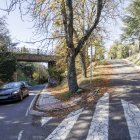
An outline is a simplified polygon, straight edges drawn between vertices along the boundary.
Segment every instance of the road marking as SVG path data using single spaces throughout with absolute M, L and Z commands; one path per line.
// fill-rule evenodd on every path
M 59 125 L 45 140 L 65 140 L 65 139 L 69 133 L 79 117 L 83 110 L 83 109 L 83 108 L 76 111 L 70 113 Z
M 27 109 L 26 113 L 25 114 L 26 118 L 28 116 L 29 112 L 30 111 L 32 107 L 34 102 L 35 102 L 36 99 L 38 94 L 36 95 L 35 96 L 32 100 L 28 108 Z
M 37 93 L 36 93 L 35 97 L 34 97 L 29 106 L 27 109 L 26 114 L 25 112 L 25 116 L 28 116 L 29 112 L 31 109 L 33 105 L 33 104 L 35 101 L 38 95 Z M 47 84 L 42 90 L 38 91 L 38 93 L 40 93 L 45 89 L 47 88 Z M 35 92 L 35 91 L 34 90 L 34 92 Z
M 18 139 L 19 140 L 21 140 L 24 130 L 22 130 L 19 132 Z
M 87 139 L 85 140 L 108 140 L 108 130 L 109 114 L 109 94 L 107 93 L 102 97 L 100 98 L 96 106 L 96 108 L 92 119 L 90 128 L 88 134 Z
M 41 127 L 45 125 L 46 123 L 52 119 L 52 117 L 42 117 L 41 120 Z
M 123 106 L 125 117 L 126 118 L 129 131 L 131 139 L 132 140 L 140 140 L 140 111 L 138 107 L 136 105 L 128 103 L 127 101 L 121 100 Z

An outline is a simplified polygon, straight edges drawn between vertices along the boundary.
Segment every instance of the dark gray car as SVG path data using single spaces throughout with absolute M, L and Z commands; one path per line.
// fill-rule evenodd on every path
M 24 97 L 29 95 L 29 93 L 28 86 L 23 81 L 21 82 L 12 82 L 5 84 L 4 85 L 0 87 L 0 101 L 4 101 L 19 100 L 23 100 Z

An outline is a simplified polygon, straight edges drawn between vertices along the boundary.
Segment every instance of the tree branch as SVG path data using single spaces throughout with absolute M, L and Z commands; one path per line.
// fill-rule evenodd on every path
M 66 4 L 68 9 L 68 15 L 67 13 L 68 19 L 68 27 L 67 25 L 68 31 L 68 47 L 70 48 L 74 48 L 73 41 L 73 7 L 72 0 L 66 0 Z
M 93 25 L 91 27 L 79 41 L 77 47 L 75 49 L 76 56 L 78 54 L 83 47 L 84 44 L 88 39 L 93 31 L 97 26 L 99 22 L 101 15 L 101 14 L 103 7 L 103 0 L 97 0 L 97 4 L 96 11 L 95 19 Z

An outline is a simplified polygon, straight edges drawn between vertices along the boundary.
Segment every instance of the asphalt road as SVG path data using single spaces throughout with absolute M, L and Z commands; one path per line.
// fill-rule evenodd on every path
M 36 86 L 31 88 L 30 91 L 30 95 L 20 102 L 14 102 L 2 104 L 0 104 L 0 140 L 20 140 L 22 139 L 27 140 L 38 139 L 38 137 L 42 136 L 43 131 L 39 128 L 41 128 L 40 123 L 40 118 L 38 117 L 34 117 L 28 114 L 27 111 L 34 97 L 40 90 L 44 88 L 44 85 L 39 85 L 41 86 Z
M 106 65 L 102 68 L 106 67 L 113 70 L 112 74 L 104 73 L 101 75 L 110 78 L 110 82 L 109 91 L 95 103 L 90 106 L 92 107 L 82 108 L 79 110 L 70 113 L 69 115 L 59 119 L 47 117 L 37 117 L 26 114 L 27 110 L 34 96 L 38 91 L 44 87 L 43 85 L 36 87 L 30 92 L 30 96 L 21 102 L 0 105 L 0 140 L 140 140 L 140 74 L 133 65 L 126 62 L 122 60 L 117 60 L 113 61 L 109 61 L 110 65 Z
M 111 66 L 112 64 L 113 72 L 111 76 L 111 81 L 110 86 L 112 87 L 113 91 L 111 92 L 109 104 L 109 140 L 140 140 L 140 70 L 136 69 L 131 63 L 126 63 L 126 61 L 118 60 L 114 60 L 116 61 L 110 61 Z

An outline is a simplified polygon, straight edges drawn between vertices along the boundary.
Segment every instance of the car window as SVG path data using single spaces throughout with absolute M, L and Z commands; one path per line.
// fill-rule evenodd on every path
M 9 83 L 2 86 L 1 89 L 6 89 L 19 88 L 21 85 L 21 83 L 17 82 L 11 82 L 13 83 Z
M 27 83 L 22 81 L 22 82 L 24 86 L 24 87 L 28 87 L 28 84 Z

